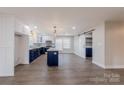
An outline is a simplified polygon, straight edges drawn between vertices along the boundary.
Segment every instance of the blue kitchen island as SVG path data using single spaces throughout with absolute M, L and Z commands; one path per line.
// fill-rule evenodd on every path
M 59 51 L 58 50 L 54 48 L 51 48 L 47 50 L 47 65 L 50 66 L 58 66 L 58 59 Z

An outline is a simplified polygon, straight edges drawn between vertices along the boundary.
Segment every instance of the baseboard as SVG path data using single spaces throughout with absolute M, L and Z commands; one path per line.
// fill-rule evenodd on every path
M 109 65 L 105 67 L 107 68 L 105 69 L 123 69 L 124 67 L 124 65 L 115 65 L 117 66 L 113 65 Z
M 4 74 L 1 75 L 0 73 L 0 77 L 9 77 L 14 76 L 14 73 L 8 73 Z
M 75 52 L 73 52 L 74 54 L 80 56 Z
M 96 61 L 92 61 L 92 63 L 93 63 L 100 67 L 105 69 L 105 65 L 103 64 L 97 63 Z
M 74 52 L 72 53 L 82 58 L 86 59 L 86 57 L 83 57 L 78 54 L 79 53 Z
M 19 63 L 14 65 L 14 67 L 15 67 L 21 64 L 25 64 L 23 65 L 29 64 L 29 62 L 21 62 Z
M 78 54 L 78 53 L 74 52 L 74 54 L 80 57 L 83 57 Z
M 123 69 L 124 67 L 124 65 L 107 65 L 109 66 L 101 64 L 100 64 L 94 61 L 92 61 L 93 63 L 105 69 Z
M 23 64 L 29 64 L 29 61 L 24 61 L 26 62 L 22 63 Z

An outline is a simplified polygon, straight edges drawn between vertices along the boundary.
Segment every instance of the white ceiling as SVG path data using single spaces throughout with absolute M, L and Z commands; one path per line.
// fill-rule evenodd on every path
M 38 26 L 38 30 L 42 32 L 51 33 L 53 33 L 53 26 L 55 25 L 57 26 L 57 30 L 58 34 L 72 34 L 72 35 L 80 32 L 95 26 L 101 22 L 106 20 L 119 19 L 123 19 L 124 15 L 124 8 L 98 8 L 100 7 L 94 8 L 83 8 L 85 7 L 79 8 L 49 8 L 42 7 L 40 8 L 0 8 L 0 12 L 14 15 L 21 20 L 26 24 L 30 26 Z M 72 28 L 74 25 L 76 28 L 74 31 Z

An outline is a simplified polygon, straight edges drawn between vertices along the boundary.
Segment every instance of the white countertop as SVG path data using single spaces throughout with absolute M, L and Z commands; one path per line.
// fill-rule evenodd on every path
M 84 48 L 92 48 L 92 46 L 84 46 Z
M 59 50 L 55 48 L 51 48 L 46 51 L 59 51 Z

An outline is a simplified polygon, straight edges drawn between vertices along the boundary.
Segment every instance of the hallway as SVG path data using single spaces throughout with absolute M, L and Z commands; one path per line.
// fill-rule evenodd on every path
M 74 84 L 95 84 L 124 84 L 124 72 L 123 74 L 124 69 L 112 70 L 106 70 L 99 67 L 94 64 L 91 63 L 91 60 L 85 60 L 80 57 L 73 54 L 60 54 L 59 59 L 59 67 L 51 67 L 51 68 L 46 65 L 47 60 L 47 56 L 46 55 L 42 55 L 31 64 L 29 65 L 20 65 L 16 67 L 15 72 L 15 77 L 0 77 L 0 85 L 5 84 L 10 85 L 8 84 L 17 85 L 19 84 L 24 85 L 43 85 L 54 84 L 52 85 L 61 84 L 65 84 L 69 85 Z

